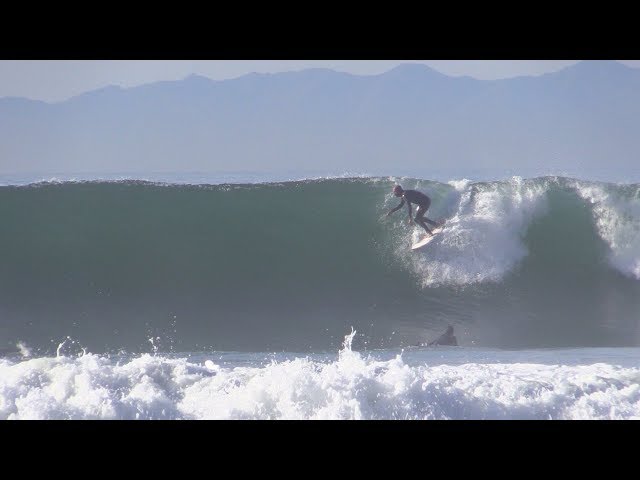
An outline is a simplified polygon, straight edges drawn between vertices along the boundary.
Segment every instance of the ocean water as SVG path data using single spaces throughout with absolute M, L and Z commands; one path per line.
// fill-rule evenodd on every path
M 0 178 L 0 252 L 0 419 L 194 419 L 640 419 L 640 184 L 580 179 L 567 176 L 509 177 L 500 180 L 434 179 L 347 174 L 334 177 L 248 174 L 157 176 L 5 176 Z M 406 208 L 387 219 L 383 214 L 400 202 L 389 193 L 394 183 L 423 191 L 433 198 L 428 217 L 446 220 L 444 231 L 425 248 L 414 253 L 408 247 L 421 236 L 419 229 L 406 225 Z M 460 347 L 425 347 L 450 325 L 454 327 Z

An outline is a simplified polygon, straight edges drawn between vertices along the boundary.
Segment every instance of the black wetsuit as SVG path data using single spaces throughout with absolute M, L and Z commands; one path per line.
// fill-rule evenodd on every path
M 410 219 L 412 214 L 411 209 L 411 204 L 415 204 L 418 205 L 415 217 L 415 221 L 426 230 L 429 234 L 433 234 L 430 229 L 426 226 L 425 222 L 435 227 L 439 226 L 438 223 L 425 217 L 424 216 L 429 208 L 431 203 L 430 197 L 416 190 L 403 190 L 403 197 L 402 202 L 388 213 L 392 213 L 400 209 L 406 202 L 408 206 L 409 215 Z
M 458 346 L 457 339 L 453 334 L 453 330 L 454 329 L 450 328 L 437 339 L 433 341 L 428 343 L 429 346 L 436 345 L 454 346 Z

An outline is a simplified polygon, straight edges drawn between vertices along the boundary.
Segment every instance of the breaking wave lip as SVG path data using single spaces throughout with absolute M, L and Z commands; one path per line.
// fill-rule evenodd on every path
M 640 279 L 640 185 L 631 185 L 615 188 L 608 184 L 572 180 L 570 184 L 582 198 L 593 206 L 593 214 L 598 233 L 608 246 L 610 250 L 608 258 L 611 266 L 625 275 L 638 280 Z
M 453 188 L 442 200 L 448 207 L 447 221 L 442 231 L 420 255 L 409 255 L 402 246 L 396 250 L 397 256 L 409 264 L 419 277 L 424 288 L 445 285 L 461 286 L 487 282 L 501 282 L 529 253 L 525 243 L 528 228 L 532 221 L 549 214 L 548 193 L 551 188 L 563 188 L 574 192 L 592 208 L 592 220 L 599 236 L 609 248 L 608 258 L 610 266 L 629 278 L 640 280 L 640 184 L 619 185 L 611 183 L 591 182 L 560 177 L 546 177 L 524 180 L 519 176 L 498 182 L 473 182 L 467 179 L 452 180 L 447 183 Z M 421 229 L 414 229 L 409 235 L 405 235 L 404 242 L 416 243 L 424 233 Z
M 640 369 L 603 363 L 572 365 L 533 363 L 464 363 L 455 365 L 406 362 L 402 352 L 386 360 L 351 350 L 351 343 L 356 332 L 352 330 L 335 358 L 323 360 L 299 357 L 249 366 L 228 365 L 209 359 L 196 363 L 184 358 L 172 358 L 147 354 L 122 360 L 91 354 L 26 359 L 22 361 L 0 360 L 0 419 L 402 419 L 406 420 L 445 419 L 640 419 Z
M 545 193 L 548 187 L 548 181 L 542 180 L 526 181 L 517 176 L 507 181 L 473 184 L 466 180 L 448 182 L 455 188 L 444 201 L 452 206 L 453 213 L 447 220 L 441 233 L 430 244 L 427 254 L 413 255 L 412 266 L 421 278 L 424 287 L 443 285 L 467 285 L 476 283 L 501 281 L 506 273 L 511 271 L 528 253 L 524 240 L 527 228 L 533 218 L 547 212 Z M 411 241 L 416 242 L 420 234 L 413 231 Z

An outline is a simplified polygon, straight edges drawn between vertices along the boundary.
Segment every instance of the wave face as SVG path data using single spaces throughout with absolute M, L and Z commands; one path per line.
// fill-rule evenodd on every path
M 133 181 L 45 183 L 0 187 L 0 216 L 2 220 L 0 284 L 0 334 L 5 350 L 17 345 L 45 354 L 54 352 L 64 339 L 94 353 L 123 349 L 130 352 L 227 350 L 250 351 L 335 349 L 352 325 L 359 333 L 354 348 L 385 348 L 427 341 L 452 323 L 461 344 L 514 348 L 570 346 L 634 346 L 640 344 L 640 186 L 610 184 L 552 177 L 525 180 L 515 177 L 508 181 L 475 183 L 463 180 L 444 183 L 405 178 L 351 178 L 240 185 L 175 185 Z M 448 219 L 443 232 L 422 251 L 411 252 L 409 246 L 421 233 L 406 224 L 406 208 L 383 220 L 382 215 L 399 202 L 389 193 L 395 183 L 423 191 L 433 197 L 429 217 Z

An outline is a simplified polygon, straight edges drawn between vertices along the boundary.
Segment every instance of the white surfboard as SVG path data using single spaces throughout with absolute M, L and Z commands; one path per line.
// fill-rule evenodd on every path
M 438 233 L 442 231 L 442 227 L 437 227 L 433 229 L 432 230 L 432 231 L 434 235 L 430 237 L 427 233 L 425 236 L 422 240 L 412 245 L 411 248 L 412 250 L 416 250 L 428 244 L 435 238 Z

